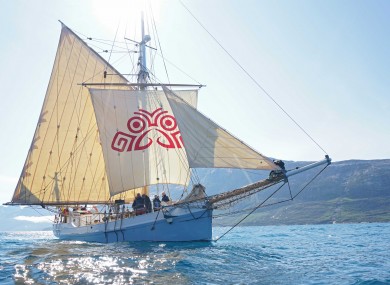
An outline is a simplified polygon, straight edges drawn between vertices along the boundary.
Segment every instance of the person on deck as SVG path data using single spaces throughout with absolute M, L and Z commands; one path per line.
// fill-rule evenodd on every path
M 153 201 L 154 212 L 155 211 L 159 211 L 161 206 L 161 202 L 158 195 L 155 195 Z
M 142 197 L 144 200 L 144 204 L 146 208 L 146 212 L 148 213 L 152 212 L 152 206 L 151 201 L 148 195 L 144 194 L 143 193 Z
M 137 193 L 137 195 L 132 205 L 133 209 L 135 210 L 139 209 L 144 208 L 144 201 L 143 197 L 141 197 L 140 193 Z
M 274 164 L 275 164 L 280 167 L 284 172 L 285 170 L 285 163 L 281 160 L 273 160 Z
M 64 208 L 62 212 L 63 219 L 63 223 L 67 223 L 67 218 L 69 215 L 69 210 L 68 208 Z
M 162 202 L 164 202 L 168 203 L 170 200 L 168 196 L 167 196 L 165 192 L 162 192 Z
M 273 160 L 273 163 L 278 166 L 279 166 L 281 170 L 275 169 L 277 170 L 272 170 L 269 175 L 269 179 L 271 180 L 280 178 L 284 176 L 286 172 L 285 165 L 285 163 L 281 160 Z

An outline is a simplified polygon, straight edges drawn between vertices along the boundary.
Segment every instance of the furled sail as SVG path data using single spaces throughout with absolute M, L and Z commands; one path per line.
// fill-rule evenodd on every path
M 159 184 L 177 184 L 188 185 L 190 174 L 186 154 L 176 120 L 165 95 L 164 91 L 150 90 L 131 91 L 127 90 L 90 89 L 91 96 L 98 124 L 111 194 L 113 195 L 146 185 Z M 190 90 L 188 91 L 177 91 L 178 96 L 188 104 L 195 108 L 197 103 L 197 91 Z
M 280 169 L 270 159 L 257 152 L 233 136 L 225 130 L 205 116 L 179 97 L 176 93 L 164 87 L 165 92 L 168 100 L 178 124 L 184 143 L 188 160 L 188 163 L 191 168 L 231 168 L 254 169 Z
M 110 197 L 101 146 L 92 104 L 89 96 L 88 89 L 79 84 L 85 82 L 126 83 L 126 79 L 121 75 L 68 28 L 63 25 L 54 65 L 34 137 L 23 169 L 11 202 L 17 204 L 62 204 L 94 202 L 101 203 L 109 201 Z M 111 75 L 105 78 L 104 72 Z

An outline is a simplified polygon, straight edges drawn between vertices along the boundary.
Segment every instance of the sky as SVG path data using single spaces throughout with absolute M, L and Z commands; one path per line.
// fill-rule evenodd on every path
M 181 0 L 151 1 L 161 47 L 158 52 L 175 65 L 167 64 L 170 83 L 200 83 L 207 86 L 200 90 L 198 109 L 237 137 L 267 156 L 288 160 L 321 160 L 326 152 L 335 161 L 354 159 L 390 159 L 390 68 L 389 1 L 329 0 L 283 0 L 269 1 L 247 0 Z M 25 160 L 37 122 L 52 68 L 61 29 L 60 20 L 75 31 L 93 37 L 113 40 L 116 34 L 118 38 L 130 37 L 139 26 L 133 23 L 139 14 L 140 1 L 114 1 L 86 0 L 56 1 L 0 0 L 0 51 L 1 57 L 0 80 L 2 84 L 0 118 L 2 130 L 0 134 L 0 204 L 10 200 Z M 286 112 L 310 135 L 312 140 L 284 113 Z M 156 71 L 161 71 L 161 81 L 167 81 L 163 67 L 156 67 Z M 262 88 L 258 87 L 242 70 L 243 68 Z M 186 6 L 203 26 L 203 28 L 185 8 Z M 272 101 L 274 100 L 282 107 L 284 112 Z M 176 67 L 184 71 L 189 77 L 180 72 Z

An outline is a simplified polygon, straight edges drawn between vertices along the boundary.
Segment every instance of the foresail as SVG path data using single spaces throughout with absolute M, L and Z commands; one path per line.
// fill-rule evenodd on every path
M 194 108 L 183 100 L 174 92 L 165 87 L 163 88 L 178 124 L 185 147 L 190 168 L 231 168 L 254 169 L 279 169 L 269 158 L 257 152 L 233 136 Z
M 188 185 L 190 174 L 186 154 L 176 120 L 173 114 L 164 92 L 155 90 L 146 90 L 134 91 L 124 90 L 90 89 L 91 96 L 98 124 L 110 190 L 112 195 L 146 185 L 161 184 L 177 184 Z M 197 91 L 178 91 L 178 96 L 195 108 L 197 103 Z
M 91 49 L 76 35 L 69 29 L 63 25 L 54 65 L 36 130 L 29 150 L 28 155 L 11 203 L 26 204 L 54 204 L 96 202 L 107 202 L 110 198 L 104 162 L 92 104 L 89 96 L 88 89 L 79 84 L 86 82 L 124 83 L 128 81 L 123 77 L 101 57 Z M 111 75 L 104 78 L 104 71 Z

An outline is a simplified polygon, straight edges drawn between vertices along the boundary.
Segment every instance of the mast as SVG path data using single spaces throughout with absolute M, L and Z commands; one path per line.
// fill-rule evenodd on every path
M 141 12 L 141 26 L 142 40 L 140 43 L 140 54 L 138 64 L 139 62 L 140 67 L 138 75 L 138 80 L 136 81 L 140 84 L 145 84 L 147 81 L 148 75 L 149 75 L 147 70 L 146 63 L 146 43 L 150 41 L 151 39 L 149 35 L 145 35 L 144 26 L 144 14 L 145 13 Z M 141 91 L 146 89 L 146 87 L 144 86 L 140 86 Z

